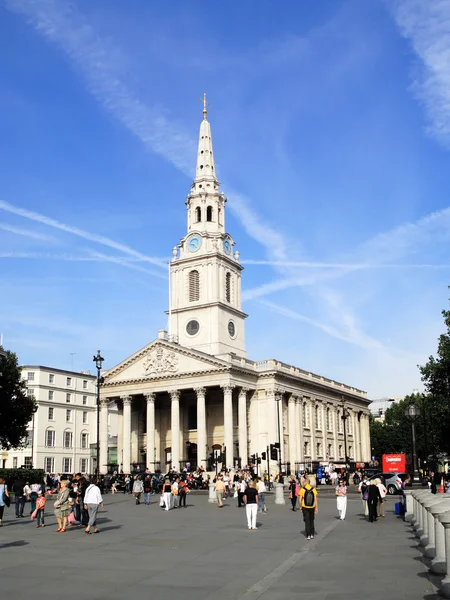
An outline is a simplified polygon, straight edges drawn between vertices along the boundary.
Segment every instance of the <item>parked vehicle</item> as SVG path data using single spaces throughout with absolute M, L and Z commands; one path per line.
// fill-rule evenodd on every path
M 389 495 L 395 495 L 401 493 L 401 487 L 403 479 L 408 475 L 404 473 L 377 473 L 370 477 L 371 481 L 378 478 L 382 481 L 387 489 Z

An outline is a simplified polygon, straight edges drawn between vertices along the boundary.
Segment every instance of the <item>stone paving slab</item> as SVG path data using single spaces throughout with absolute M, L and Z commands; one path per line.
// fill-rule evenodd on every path
M 190 506 L 168 512 L 161 510 L 156 500 L 151 506 L 136 506 L 131 495 L 105 496 L 105 510 L 99 516 L 100 534 L 87 536 L 80 528 L 69 529 L 65 534 L 55 533 L 56 523 L 50 511 L 46 519 L 47 527 L 39 529 L 28 519 L 16 520 L 11 509 L 5 510 L 4 527 L 0 529 L 0 577 L 2 597 L 14 595 L 15 600 L 32 597 L 53 600 L 97 600 L 155 596 L 160 600 L 192 600 L 277 600 L 300 596 L 304 600 L 369 600 L 373 598 L 423 600 L 435 598 L 435 582 L 428 578 L 426 565 L 407 526 L 393 514 L 394 499 L 387 499 L 387 516 L 373 525 L 360 518 L 361 503 L 357 497 L 349 498 L 348 518 L 343 523 L 336 518 L 336 503 L 331 494 L 321 494 L 316 537 L 309 543 L 300 532 L 304 529 L 301 513 L 289 511 L 289 505 L 275 506 L 273 496 L 267 496 L 268 514 L 258 514 L 258 531 L 247 531 L 245 510 L 236 508 L 235 499 L 229 499 L 223 510 L 209 503 L 206 495 L 191 494 L 188 499 Z

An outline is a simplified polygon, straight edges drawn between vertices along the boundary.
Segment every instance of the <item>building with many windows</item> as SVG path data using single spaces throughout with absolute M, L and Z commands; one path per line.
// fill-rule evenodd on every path
M 241 279 L 243 268 L 234 240 L 225 228 L 225 206 L 227 201 L 216 176 L 210 125 L 205 102 L 199 136 L 196 175 L 185 202 L 187 210 L 187 232 L 173 250 L 170 266 L 170 302 L 168 314 L 168 332 L 160 331 L 158 338 L 107 372 L 101 390 L 103 402 L 100 423 L 100 470 L 107 471 L 107 436 L 108 408 L 115 403 L 119 407 L 118 456 L 120 469 L 127 473 L 137 466 L 165 470 L 172 465 L 178 470 L 187 464 L 211 467 L 210 457 L 220 456 L 225 466 L 246 465 L 250 455 L 265 453 L 271 444 L 280 444 L 280 461 L 293 471 L 321 462 L 369 461 L 371 457 L 368 402 L 366 393 L 353 387 L 272 359 L 255 361 L 246 358 L 245 319 L 241 299 Z M 278 461 L 270 460 L 270 470 L 279 469 Z
M 28 394 L 36 399 L 38 409 L 28 427 L 28 434 L 23 448 L 3 451 L 3 465 L 8 468 L 32 467 L 42 469 L 49 473 L 93 472 L 95 468 L 91 456 L 91 445 L 96 442 L 96 377 L 87 372 L 67 371 L 44 366 L 26 365 L 22 367 L 22 377 L 26 380 Z M 109 412 L 107 428 L 108 436 L 117 436 L 117 412 L 113 406 Z

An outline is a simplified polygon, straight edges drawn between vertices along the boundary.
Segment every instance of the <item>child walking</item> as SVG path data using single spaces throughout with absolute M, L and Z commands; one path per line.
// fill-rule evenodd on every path
M 46 499 L 43 495 L 42 491 L 38 491 L 38 495 L 36 499 L 36 507 L 37 513 L 36 515 L 37 523 L 36 527 L 45 527 L 44 521 L 44 517 L 45 509 Z

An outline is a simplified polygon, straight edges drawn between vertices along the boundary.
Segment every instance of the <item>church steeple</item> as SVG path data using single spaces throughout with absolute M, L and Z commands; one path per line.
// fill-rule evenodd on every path
M 188 211 L 188 232 L 196 231 L 220 234 L 225 234 L 225 216 L 224 211 L 226 200 L 225 195 L 219 191 L 220 184 L 216 176 L 210 123 L 207 119 L 207 102 L 205 93 L 203 99 L 203 119 L 200 126 L 199 134 L 196 173 L 190 192 L 186 200 Z
M 206 93 L 203 99 L 203 119 L 200 125 L 196 174 L 186 201 L 188 220 L 187 233 L 173 250 L 173 256 L 170 266 L 170 329 L 182 346 L 194 348 L 215 356 L 227 356 L 231 353 L 246 357 L 244 322 L 247 315 L 241 311 L 241 273 L 243 268 L 239 263 L 239 253 L 235 251 L 233 238 L 225 231 L 225 195 L 219 191 L 219 181 L 216 177 L 210 125 L 207 119 Z
M 216 177 L 210 125 L 207 119 L 207 112 L 206 92 L 203 99 L 203 119 L 200 126 L 196 172 L 196 175 L 194 183 L 199 183 L 208 181 L 213 182 L 218 185 L 219 183 Z

